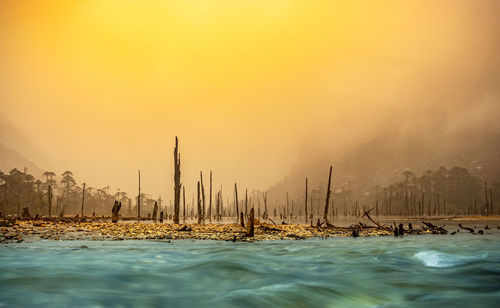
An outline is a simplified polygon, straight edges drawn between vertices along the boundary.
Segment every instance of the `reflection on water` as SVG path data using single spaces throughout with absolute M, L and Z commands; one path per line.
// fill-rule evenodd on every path
M 489 235 L 421 236 L 398 238 L 332 238 L 324 240 L 288 241 L 241 243 L 206 241 L 108 241 L 104 242 L 50 241 L 0 245 L 0 306 L 10 307 L 31 306 L 61 307 L 76 306 L 144 306 L 199 306 L 224 307 L 241 306 L 264 307 L 274 306 L 293 307 L 436 307 L 495 307 L 500 301 L 500 234 Z

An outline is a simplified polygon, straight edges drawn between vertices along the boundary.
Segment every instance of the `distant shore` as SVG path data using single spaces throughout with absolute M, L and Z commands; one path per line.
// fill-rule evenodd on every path
M 102 220 L 106 218 L 100 218 L 96 221 L 44 220 L 23 220 L 7 219 L 0 222 L 0 243 L 46 240 L 167 240 L 183 239 L 239 241 L 255 241 L 339 237 L 347 237 L 390 236 L 395 235 L 394 228 L 389 224 L 374 226 L 360 222 L 347 226 L 314 226 L 302 224 L 274 224 L 255 221 L 255 236 L 247 236 L 246 229 L 238 224 L 178 224 L 129 221 L 114 223 Z M 500 217 L 473 216 L 475 217 L 452 217 L 445 219 L 429 219 L 429 221 L 453 221 L 452 229 L 446 230 L 440 226 L 429 225 L 415 222 L 411 228 L 405 219 L 399 219 L 405 223 L 399 225 L 401 235 L 442 234 L 454 231 L 459 221 L 486 222 L 500 221 Z M 485 228 L 496 232 L 499 227 L 492 225 Z

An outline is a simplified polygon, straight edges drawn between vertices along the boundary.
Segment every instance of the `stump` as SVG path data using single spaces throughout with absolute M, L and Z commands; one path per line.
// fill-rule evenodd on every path
M 158 205 L 158 204 L 155 200 L 153 211 L 152 218 L 155 223 L 156 221 L 157 217 Z
M 254 216 L 254 209 L 253 207 L 250 211 L 248 220 L 247 225 L 247 236 L 249 237 L 253 237 L 254 235 L 254 225 L 255 221 Z
M 29 208 L 27 207 L 23 207 L 22 218 L 31 219 L 31 216 L 29 212 Z
M 243 212 L 240 212 L 240 223 L 241 227 L 243 227 L 244 229 L 245 225 L 244 220 L 244 216 Z
M 119 215 L 118 215 L 122 205 L 121 202 L 115 201 L 112 210 L 112 221 L 113 223 L 117 223 Z

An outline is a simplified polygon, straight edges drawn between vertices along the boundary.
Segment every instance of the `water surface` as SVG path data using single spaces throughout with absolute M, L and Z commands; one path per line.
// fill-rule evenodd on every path
M 41 241 L 30 243 L 8 244 L 0 246 L 0 306 L 9 307 L 89 307 L 172 306 L 195 307 L 232 307 L 236 306 L 265 307 L 497 307 L 500 302 L 500 234 L 486 235 L 458 235 L 452 236 L 409 236 L 402 238 L 385 237 L 373 238 L 339 238 L 243 243 L 208 241 L 174 241 L 170 242 L 152 241 Z

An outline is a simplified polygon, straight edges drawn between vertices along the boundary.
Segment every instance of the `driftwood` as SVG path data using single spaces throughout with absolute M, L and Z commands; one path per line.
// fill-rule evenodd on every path
M 254 210 L 255 209 L 251 208 L 248 221 L 247 224 L 247 236 L 249 237 L 253 237 L 254 235 L 254 225 L 255 221 L 254 216 Z
M 259 226 L 264 232 L 269 231 L 282 231 L 278 229 L 277 228 L 269 227 L 268 227 L 264 225 L 261 225 Z
M 270 221 L 275 225 L 277 224 L 270 218 L 268 217 L 264 218 Z
M 117 223 L 119 215 L 119 211 L 120 211 L 122 205 L 121 202 L 115 201 L 112 210 L 112 221 L 113 223 Z
M 183 225 L 182 227 L 177 230 L 180 231 L 191 232 L 192 230 L 192 228 L 187 226 L 188 225 Z
M 474 230 L 473 229 L 468 227 L 462 226 L 462 224 L 458 224 L 458 226 L 462 229 L 466 230 L 472 233 L 474 233 Z
M 434 234 L 448 234 L 448 231 L 445 229 L 444 228 L 445 225 L 444 225 L 441 227 L 431 224 L 433 223 L 422 221 L 422 223 L 428 227 Z
M 392 230 L 389 227 L 382 225 L 378 222 L 374 220 L 370 217 L 369 212 L 370 212 L 375 208 L 373 208 L 368 211 L 364 210 L 364 214 L 363 214 L 362 218 L 366 216 L 368 219 L 376 225 L 377 225 L 378 228 L 385 230 Z

